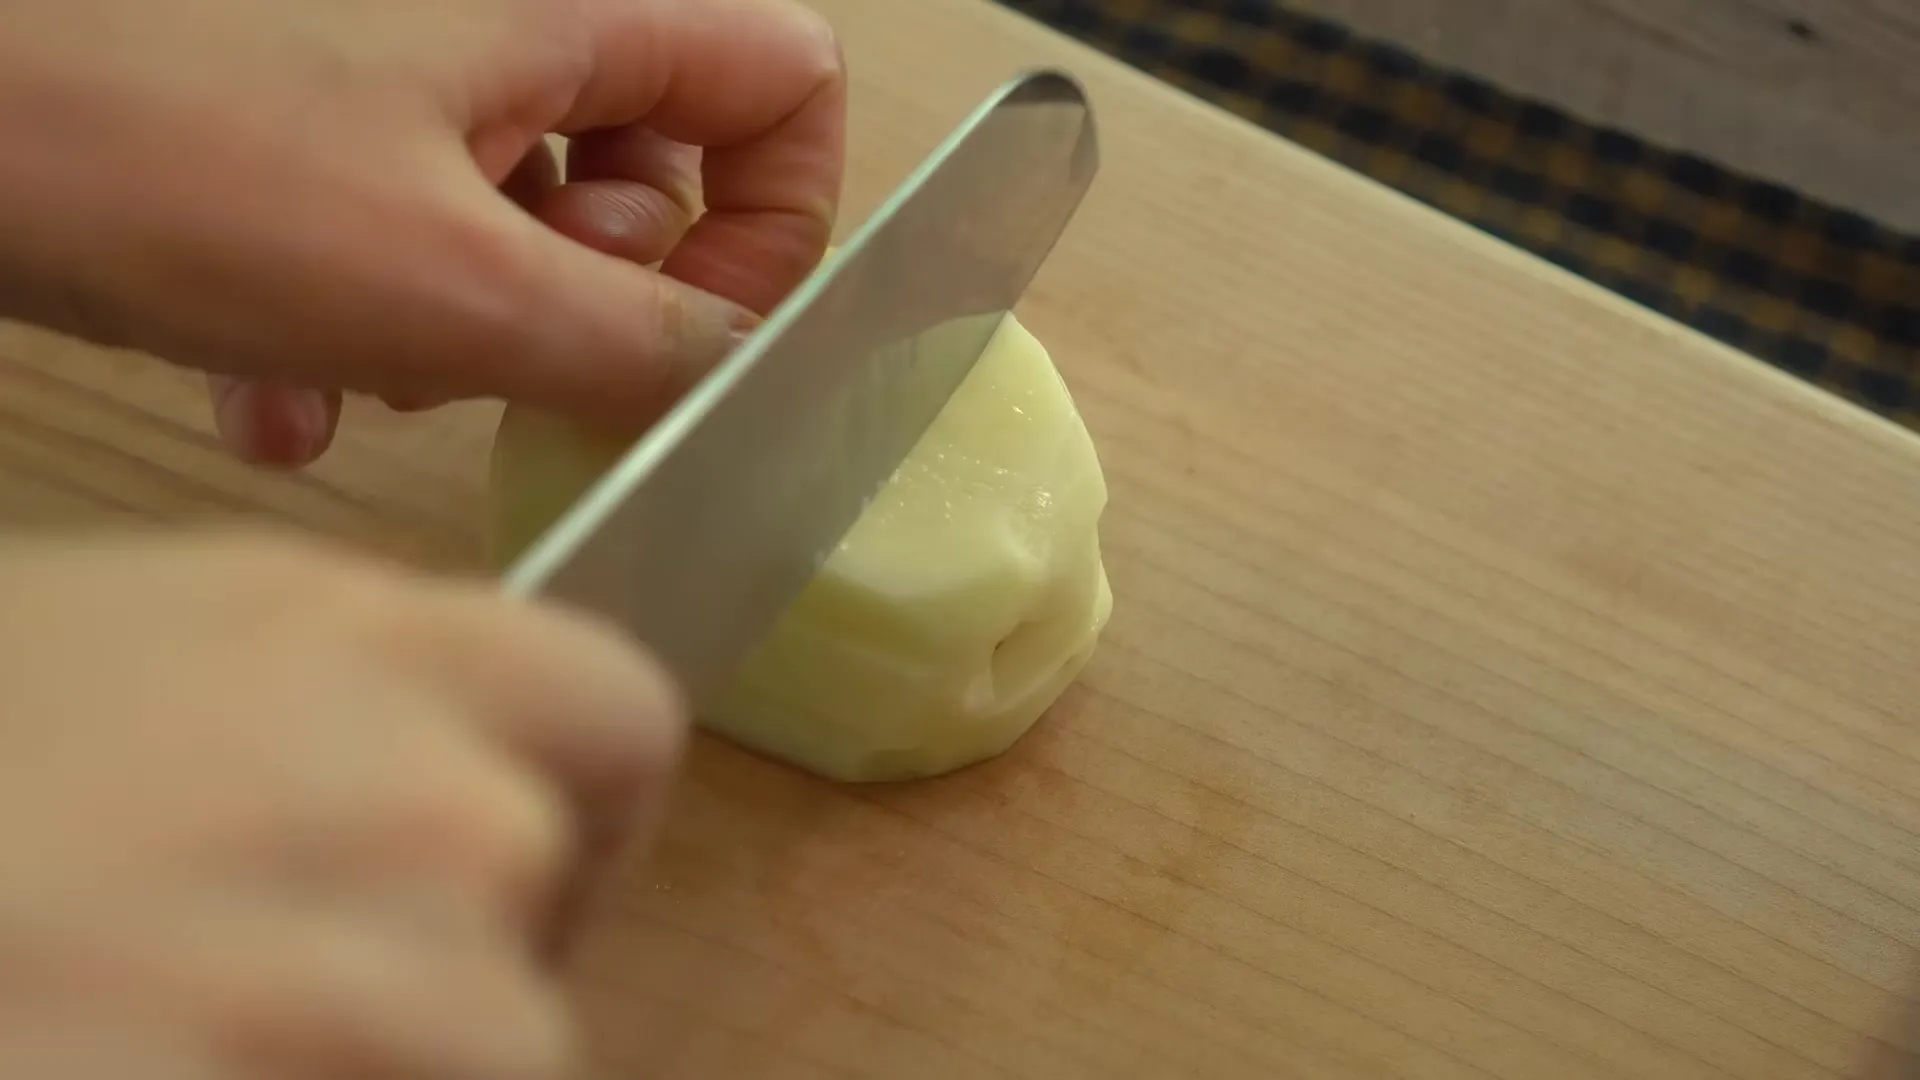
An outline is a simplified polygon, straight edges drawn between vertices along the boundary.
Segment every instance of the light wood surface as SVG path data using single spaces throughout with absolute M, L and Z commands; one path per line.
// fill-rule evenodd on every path
M 657 858 L 611 883 L 575 980 L 606 1077 L 1038 1077 L 1791 1078 L 1865 1075 L 1873 1054 L 1915 1059 L 1920 1030 L 1892 1026 L 1920 966 L 1920 733 L 1911 722 L 1920 681 L 1920 454 L 1912 438 L 976 0 L 822 0 L 841 25 L 856 80 L 850 218 L 857 219 L 987 91 L 1023 64 L 1063 62 L 1088 80 L 1104 120 L 1103 178 L 1022 313 L 1059 359 L 1100 443 L 1113 489 L 1104 535 L 1118 607 L 1086 677 L 1028 739 L 999 761 L 935 782 L 880 789 L 837 789 L 708 740 L 697 746 Z M 471 566 L 490 409 L 476 406 L 419 421 L 353 412 L 341 448 L 309 478 L 261 477 L 227 464 L 206 437 L 197 383 L 138 358 L 104 356 L 10 329 L 0 340 L 0 516 L 33 525 L 258 512 L 450 565 Z
M 1550 102 L 1595 122 L 1617 126 L 1673 148 L 1691 151 L 1913 231 L 1920 231 L 1920 128 L 1912 120 L 1920 101 L 1920 5 L 1900 0 L 1287 0 L 1290 5 L 1345 21 L 1361 32 L 1390 40 L 1445 66 L 1460 68 L 1521 94 Z

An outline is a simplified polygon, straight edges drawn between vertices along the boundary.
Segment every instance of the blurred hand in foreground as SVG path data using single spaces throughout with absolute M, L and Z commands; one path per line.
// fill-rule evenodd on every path
M 282 539 L 213 536 L 0 546 L 0 935 L 0 1074 L 60 1080 L 144 1076 L 167 1080 L 543 1080 L 568 1074 L 574 1038 L 550 961 L 593 871 L 659 816 L 686 722 L 667 679 L 618 634 L 584 619 Z

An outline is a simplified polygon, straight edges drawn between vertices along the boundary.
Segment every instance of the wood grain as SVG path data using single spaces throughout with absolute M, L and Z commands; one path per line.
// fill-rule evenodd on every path
M 1103 534 L 1118 607 L 1090 672 L 1028 739 L 1000 760 L 931 784 L 833 788 L 710 740 L 698 743 L 659 851 L 612 881 L 574 977 L 603 1075 L 629 1077 L 1023 1077 L 1814 1078 L 1920 1062 L 1920 1030 L 1898 1024 L 1920 947 L 1920 669 L 1920 451 L 1908 435 L 976 0 L 821 0 L 842 28 L 856 80 L 849 221 L 863 213 L 988 90 L 1022 65 L 1064 62 L 1086 78 L 1102 111 L 1106 171 L 1022 312 L 1055 353 L 1100 443 L 1113 491 Z M 198 386 L 162 368 L 11 331 L 0 344 L 0 514 L 36 525 L 241 512 L 272 516 L 452 566 L 471 565 L 488 409 L 412 421 L 355 412 L 339 452 L 310 478 L 257 477 L 226 463 L 205 436 Z
M 1548 101 L 1591 121 L 1616 126 L 1676 148 L 1698 153 L 1915 232 L 1920 225 L 1920 131 L 1911 120 L 1920 102 L 1920 9 L 1903 0 L 1331 0 L 1286 0 L 1289 5 L 1345 21 L 1362 32 L 1396 42 L 1443 65 L 1460 68 L 1526 96 Z
M 214 434 L 202 379 L 136 354 L 101 351 L 18 324 L 0 323 L 0 524 L 26 530 L 236 519 L 297 526 L 430 565 L 469 571 L 482 567 L 482 538 L 476 530 L 497 403 L 466 404 L 414 422 L 363 401 L 350 401 L 343 425 L 348 433 L 325 461 L 306 473 L 289 475 L 246 469 L 227 456 Z

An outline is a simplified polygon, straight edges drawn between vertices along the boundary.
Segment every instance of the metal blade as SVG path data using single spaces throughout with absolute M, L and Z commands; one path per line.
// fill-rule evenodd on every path
M 642 438 L 503 575 L 507 591 L 541 593 L 609 616 L 632 630 L 663 660 L 697 708 L 707 704 L 819 569 L 964 380 L 1065 229 L 1098 169 L 1092 111 L 1081 87 L 1064 73 L 1038 70 L 998 89 L 923 163 L 870 220 L 751 337 Z

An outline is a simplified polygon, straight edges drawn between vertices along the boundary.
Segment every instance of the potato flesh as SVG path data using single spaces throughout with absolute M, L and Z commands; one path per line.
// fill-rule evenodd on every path
M 1093 443 L 1046 350 L 1016 319 L 1008 318 L 960 389 L 812 582 L 784 614 L 700 724 L 724 737 L 834 780 L 896 780 L 941 774 L 999 754 L 1023 735 L 1079 674 L 1108 618 L 1112 602 L 1097 539 L 1107 491 Z M 511 406 L 503 418 L 495 444 L 493 526 L 496 555 L 503 561 L 527 545 L 620 455 L 627 443 L 592 438 L 548 416 Z

